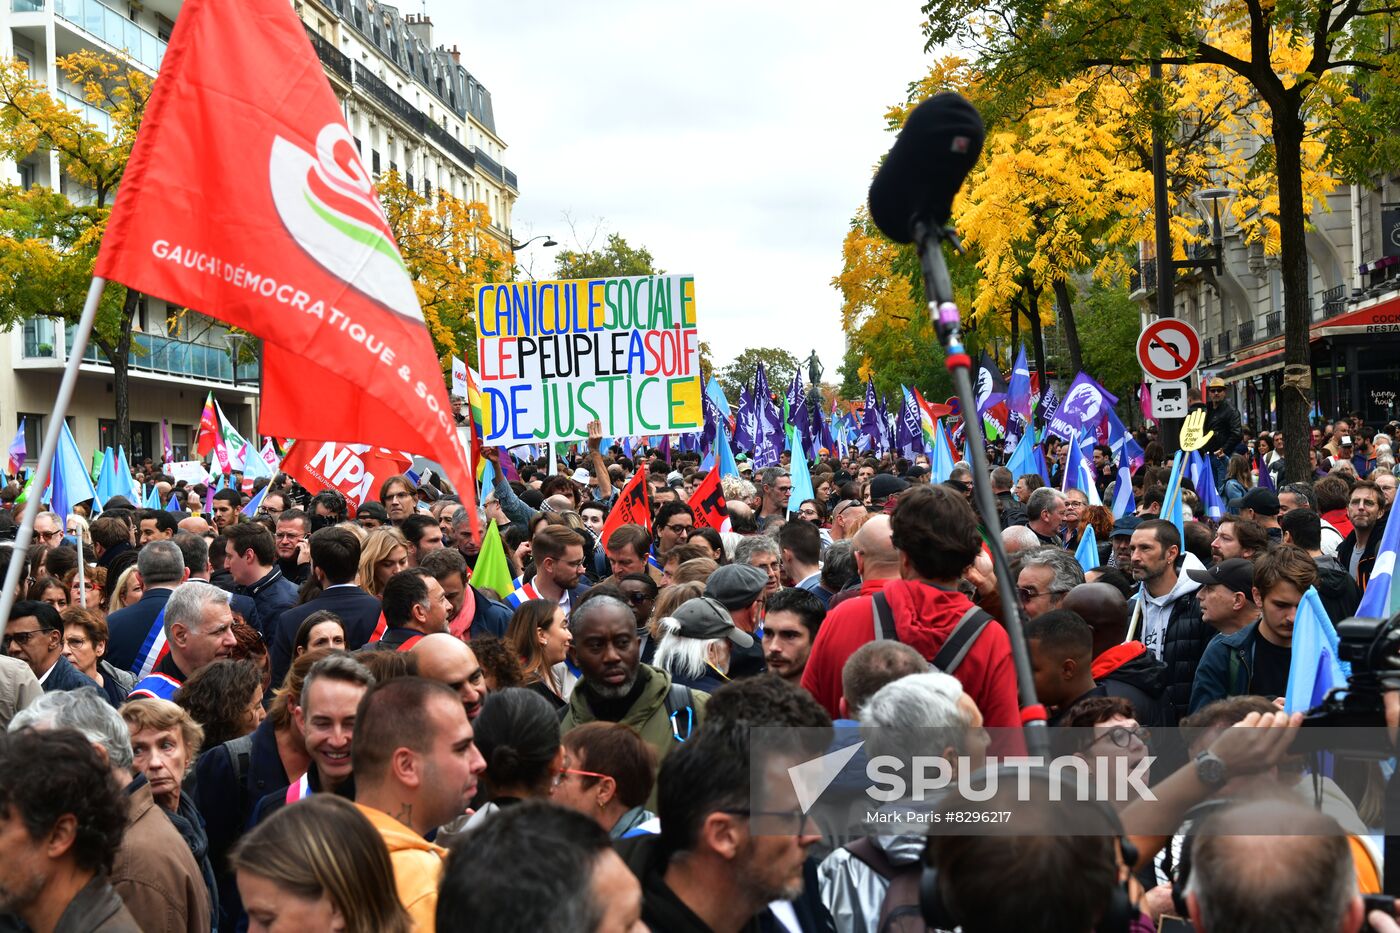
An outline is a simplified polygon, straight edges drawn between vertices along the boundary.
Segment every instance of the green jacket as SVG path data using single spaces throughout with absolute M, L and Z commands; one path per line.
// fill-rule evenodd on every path
M 672 689 L 671 677 L 667 672 L 649 665 L 640 665 L 651 674 L 641 695 L 620 721 L 634 728 L 656 753 L 658 764 L 669 751 L 692 733 L 698 731 L 703 720 L 708 694 L 697 690 L 689 690 L 690 705 L 673 701 L 674 715 L 667 707 L 667 698 Z M 597 720 L 588 703 L 581 682 L 573 691 L 561 723 L 561 735 L 579 725 Z M 679 687 L 678 692 L 687 688 Z

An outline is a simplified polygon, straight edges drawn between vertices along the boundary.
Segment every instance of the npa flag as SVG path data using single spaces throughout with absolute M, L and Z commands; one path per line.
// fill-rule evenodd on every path
M 688 504 L 693 512 L 696 525 L 700 527 L 710 527 L 717 531 L 730 531 L 730 524 L 718 469 L 711 469 L 689 499 Z
M 438 360 L 413 285 L 354 139 L 300 18 L 285 0 L 189 0 L 181 10 L 102 240 L 94 273 L 246 330 L 263 341 L 260 431 L 309 443 L 355 443 L 425 454 L 440 462 L 464 501 L 474 534 L 480 531 L 467 447 L 456 430 Z
M 624 524 L 636 524 L 651 532 L 652 521 L 648 492 L 646 466 L 642 465 L 622 490 L 608 515 L 599 538 L 605 547 L 613 532 Z
M 313 493 L 325 489 L 339 490 L 355 508 L 378 496 L 380 485 L 388 476 L 404 473 L 412 463 L 412 457 L 405 453 L 360 445 L 343 445 L 332 442 L 318 443 L 298 440 L 290 449 L 281 464 L 281 470 Z M 474 492 L 474 485 L 467 492 Z

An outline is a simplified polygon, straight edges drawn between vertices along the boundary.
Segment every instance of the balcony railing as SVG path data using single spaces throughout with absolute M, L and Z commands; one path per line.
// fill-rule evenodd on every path
M 227 348 L 153 334 L 135 333 L 128 363 L 131 370 L 233 384 L 233 369 Z M 51 318 L 29 318 L 23 325 L 23 357 L 30 360 L 59 359 L 60 355 L 57 338 L 61 338 L 66 346 L 71 346 L 74 327 L 68 324 L 62 332 Z M 238 364 L 238 380 L 239 384 L 256 382 L 260 375 L 260 364 L 256 361 Z M 108 365 L 107 357 L 91 342 L 83 356 L 84 362 Z
M 1230 354 L 1232 348 L 1231 331 L 1223 331 L 1218 338 L 1218 351 L 1220 356 L 1224 357 Z
M 1202 360 L 1209 361 L 1213 359 L 1213 342 L 1211 338 L 1207 338 L 1203 341 L 1202 348 Z
M 1265 319 L 1265 332 L 1267 337 L 1275 337 L 1282 333 L 1282 313 L 1278 311 L 1267 312 Z
M 1141 290 L 1154 290 L 1156 286 L 1156 270 L 1155 261 L 1139 261 L 1132 265 L 1129 277 L 1129 292 L 1135 292 Z
M 353 78 L 352 62 L 350 58 L 335 48 L 333 44 L 315 31 L 308 24 L 305 28 L 320 61 L 334 73 L 347 82 L 351 82 Z
M 110 138 L 113 133 L 112 116 L 106 111 L 90 103 L 81 97 L 64 91 L 58 91 L 58 97 L 71 108 L 82 114 L 85 119 L 97 127 L 102 133 Z
M 1253 320 L 1244 322 L 1240 325 L 1239 332 L 1239 338 L 1240 346 L 1245 346 L 1254 341 L 1254 334 L 1255 326 Z
M 364 90 L 370 97 L 384 106 L 395 116 L 411 126 L 417 126 L 422 115 L 411 103 L 397 93 L 379 78 L 361 65 L 355 64 L 353 71 L 353 82 Z
M 11 0 L 11 10 L 16 13 L 39 12 L 43 11 L 45 7 L 45 0 Z
M 1343 312 L 1346 308 L 1347 286 L 1343 284 L 1326 290 L 1321 294 L 1321 314 L 1324 319 L 1335 316 Z
M 124 50 L 130 58 L 153 71 L 157 71 L 162 63 L 167 43 L 151 32 L 140 26 L 122 14 L 96 0 L 54 0 L 56 15 L 115 49 Z

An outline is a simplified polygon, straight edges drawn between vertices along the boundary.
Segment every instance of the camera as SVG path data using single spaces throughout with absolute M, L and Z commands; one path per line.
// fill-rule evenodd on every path
M 1400 690 L 1400 612 L 1388 619 L 1351 617 L 1336 625 L 1339 640 L 1338 659 L 1351 663 L 1351 675 L 1346 685 L 1332 689 L 1319 705 L 1304 714 L 1303 729 L 1293 746 L 1293 752 L 1309 754 L 1322 751 L 1342 752 L 1352 756 L 1381 759 L 1393 756 L 1393 750 L 1381 738 L 1385 723 L 1383 694 L 1388 690 Z M 1339 748 L 1335 740 L 1327 742 L 1327 735 L 1312 728 L 1317 727 L 1365 729 L 1374 731 L 1350 733 Z M 1374 740 L 1355 741 L 1363 735 L 1374 736 Z

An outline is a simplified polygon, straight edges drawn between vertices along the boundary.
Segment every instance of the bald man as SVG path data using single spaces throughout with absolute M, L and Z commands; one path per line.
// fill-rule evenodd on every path
M 448 633 L 434 633 L 422 637 L 410 651 L 417 658 L 419 676 L 446 684 L 459 695 L 469 720 L 475 720 L 481 711 L 488 691 L 483 670 L 471 648 L 458 638 Z
M 179 531 L 186 531 L 202 537 L 208 536 L 212 529 L 210 525 L 204 518 L 197 516 L 192 516 L 179 520 L 178 525 Z
M 1085 583 L 1074 587 L 1066 596 L 1060 608 L 1073 611 L 1086 621 L 1093 631 L 1093 661 L 1091 671 L 1094 680 L 1111 696 L 1120 696 L 1133 703 L 1140 725 L 1151 728 L 1175 725 L 1174 711 L 1166 693 L 1166 666 L 1137 641 L 1125 641 L 1129 617 L 1129 603 L 1118 588 L 1106 583 Z
M 1011 525 L 1003 529 L 1002 534 L 1003 545 L 1008 558 L 1022 551 L 1040 546 L 1040 540 L 1033 531 L 1024 525 Z
M 882 590 L 887 582 L 899 578 L 900 572 L 899 554 L 893 545 L 890 518 L 886 515 L 880 514 L 868 518 L 856 532 L 852 539 L 853 550 L 861 583 L 858 589 L 847 589 L 833 597 L 828 612 L 835 609 L 839 604 L 849 599 L 864 598 L 868 603 L 873 594 Z

